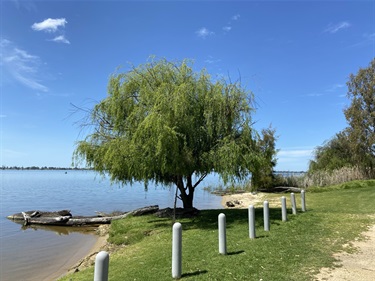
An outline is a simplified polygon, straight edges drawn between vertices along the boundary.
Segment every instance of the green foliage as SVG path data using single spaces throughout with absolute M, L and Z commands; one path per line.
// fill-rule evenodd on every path
M 228 83 L 223 80 L 212 80 L 209 74 L 204 70 L 198 73 L 194 72 L 188 61 L 173 63 L 163 59 L 138 66 L 125 73 L 117 73 L 111 76 L 108 85 L 108 96 L 93 108 L 90 117 L 93 130 L 83 141 L 78 142 L 75 152 L 75 160 L 85 160 L 87 164 L 100 173 L 109 173 L 113 181 L 128 183 L 138 181 L 174 184 L 178 187 L 184 207 L 192 207 L 194 189 L 210 172 L 217 172 L 226 181 L 245 178 L 253 171 L 264 165 L 270 157 L 262 152 L 258 134 L 252 127 L 251 115 L 254 110 L 252 93 L 243 89 L 239 83 Z M 193 178 L 199 179 L 193 184 Z
M 255 166 L 252 172 L 251 188 L 254 190 L 261 188 L 270 188 L 274 185 L 275 177 L 273 173 L 273 170 L 276 165 L 277 160 L 276 155 L 278 151 L 276 148 L 276 141 L 277 137 L 275 135 L 276 131 L 270 127 L 270 128 L 262 130 L 262 136 L 258 142 L 259 148 L 263 157 L 263 162 L 257 163 L 260 165 Z

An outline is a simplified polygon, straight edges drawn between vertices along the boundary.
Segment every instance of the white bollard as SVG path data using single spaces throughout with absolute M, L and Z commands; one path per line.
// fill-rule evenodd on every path
M 281 198 L 282 210 L 282 221 L 287 221 L 287 212 L 286 203 L 286 199 L 283 195 Z
M 264 223 L 264 229 L 265 231 L 269 231 L 270 230 L 270 226 L 269 211 L 269 205 L 268 201 L 264 201 L 263 206 Z
M 305 190 L 302 190 L 301 193 L 301 208 L 304 213 L 306 210 L 305 194 Z
M 177 222 L 173 224 L 173 228 L 172 247 L 172 278 L 181 278 L 182 272 L 182 227 L 181 223 Z
M 255 210 L 253 205 L 249 205 L 248 209 L 249 223 L 249 236 L 251 239 L 255 239 L 256 238 L 255 229 Z
M 102 251 L 97 254 L 95 261 L 94 281 L 108 281 L 109 261 L 109 255 L 106 251 Z
M 218 223 L 219 241 L 219 253 L 225 255 L 227 254 L 226 237 L 226 218 L 225 214 L 221 213 L 220 213 L 218 217 Z
M 294 193 L 289 194 L 291 195 L 291 202 L 292 208 L 292 212 L 295 216 L 297 213 L 296 202 L 295 195 Z

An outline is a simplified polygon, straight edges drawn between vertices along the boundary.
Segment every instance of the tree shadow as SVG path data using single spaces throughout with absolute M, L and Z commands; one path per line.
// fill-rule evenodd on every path
M 218 228 L 218 215 L 223 212 L 226 216 L 226 225 L 227 229 L 231 228 L 233 224 L 248 224 L 248 209 L 213 209 L 211 210 L 201 210 L 197 216 L 190 218 L 186 218 L 176 219 L 183 224 L 183 230 L 186 231 L 192 229 L 203 229 L 214 230 Z M 278 225 L 281 221 L 281 208 L 269 208 L 269 219 L 271 225 Z M 161 227 L 172 226 L 172 218 L 156 218 L 148 221 L 150 223 L 154 224 L 155 228 Z M 262 206 L 255 209 L 255 222 L 256 228 L 263 228 L 264 224 L 263 210 Z
M 185 273 L 181 275 L 181 278 L 188 277 L 197 276 L 199 275 L 208 273 L 208 271 L 206 270 L 200 270 L 193 272 L 189 273 Z

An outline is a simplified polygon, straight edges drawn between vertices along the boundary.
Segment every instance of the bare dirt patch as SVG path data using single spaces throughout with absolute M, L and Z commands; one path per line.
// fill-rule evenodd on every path
M 352 242 L 352 246 L 354 246 L 357 251 L 352 254 L 344 252 L 337 253 L 333 256 L 338 260 L 334 268 L 322 268 L 319 274 L 315 276 L 316 281 L 350 281 L 354 280 L 369 281 L 375 280 L 375 225 L 373 225 L 365 232 L 363 234 L 364 239 L 362 239 Z

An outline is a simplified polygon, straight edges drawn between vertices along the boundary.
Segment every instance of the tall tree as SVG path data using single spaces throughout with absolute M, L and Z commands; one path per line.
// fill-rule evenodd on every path
M 356 75 L 351 74 L 348 83 L 347 81 L 348 91 L 347 95 L 351 102 L 350 106 L 343 111 L 349 125 L 347 129 L 352 152 L 354 158 L 357 164 L 367 170 L 373 171 L 375 167 L 375 57 L 366 68 L 361 68 Z
M 254 111 L 252 93 L 248 92 L 238 83 L 228 83 L 223 80 L 213 80 L 204 70 L 198 73 L 194 72 L 189 61 L 173 63 L 163 59 L 138 66 L 125 73 L 116 73 L 110 77 L 108 88 L 108 96 L 92 109 L 89 116 L 93 129 L 84 140 L 78 142 L 75 152 L 75 160 L 85 160 L 87 164 L 102 173 L 109 173 L 111 180 L 126 183 L 136 181 L 153 182 L 167 184 L 175 184 L 185 208 L 193 207 L 194 190 L 209 173 L 216 172 L 226 181 L 248 177 L 255 168 L 266 161 L 259 147 L 259 135 L 252 127 L 251 115 Z

